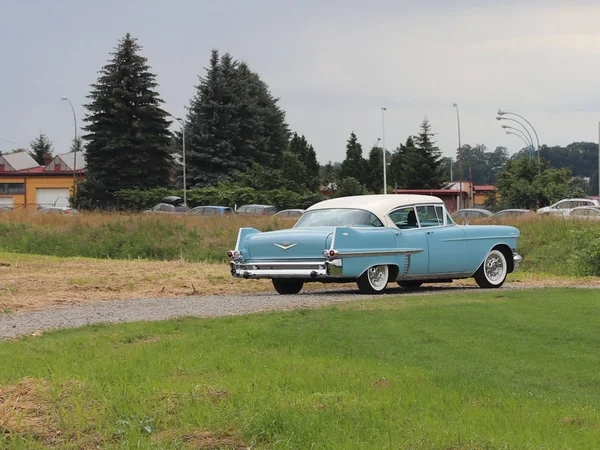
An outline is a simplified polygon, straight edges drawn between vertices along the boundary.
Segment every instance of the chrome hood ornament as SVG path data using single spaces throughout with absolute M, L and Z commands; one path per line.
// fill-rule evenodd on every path
M 274 245 L 284 250 L 284 251 L 288 251 L 291 248 L 295 247 L 298 244 L 296 243 L 290 244 L 289 242 L 285 241 L 280 244 L 275 243 Z

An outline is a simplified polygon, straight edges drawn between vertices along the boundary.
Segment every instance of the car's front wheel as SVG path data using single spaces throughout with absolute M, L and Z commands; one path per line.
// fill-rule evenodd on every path
M 478 285 L 483 288 L 500 288 L 504 283 L 508 273 L 508 268 L 505 256 L 502 252 L 496 249 L 492 249 L 487 255 L 482 264 L 474 275 L 474 278 Z
M 377 265 L 369 268 L 358 278 L 357 283 L 359 289 L 361 293 L 370 294 L 375 294 L 383 292 L 388 284 L 389 276 L 389 269 L 387 265 Z
M 285 295 L 289 295 L 296 294 L 300 292 L 303 286 L 304 282 L 300 280 L 288 279 L 281 279 L 273 278 L 272 282 L 275 289 L 279 294 Z

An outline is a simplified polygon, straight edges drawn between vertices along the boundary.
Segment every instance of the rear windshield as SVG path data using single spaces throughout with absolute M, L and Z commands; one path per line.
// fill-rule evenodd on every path
M 367 211 L 359 209 L 323 209 L 305 212 L 296 224 L 294 228 L 301 227 L 334 226 L 351 226 L 374 227 L 383 227 L 382 222 L 373 214 Z

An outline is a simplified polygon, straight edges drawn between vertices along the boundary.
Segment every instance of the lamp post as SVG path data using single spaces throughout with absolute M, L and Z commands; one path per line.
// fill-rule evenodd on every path
M 506 130 L 512 130 L 514 131 L 508 134 L 515 134 L 515 132 L 520 136 L 524 138 L 527 145 L 527 147 L 532 147 L 533 149 L 533 143 L 531 143 L 528 139 L 527 141 L 527 136 L 521 130 L 517 128 L 505 125 L 502 125 L 502 128 Z
M 176 120 L 181 124 L 182 128 L 182 159 L 183 181 L 183 204 L 187 206 L 187 200 L 186 179 L 186 153 L 185 142 L 186 144 L 185 137 L 185 123 L 183 119 L 179 117 L 169 116 Z
M 73 195 L 75 195 L 76 189 L 76 165 L 77 147 L 78 143 L 77 138 L 77 125 L 76 114 L 72 103 L 70 99 L 66 96 L 62 96 L 61 99 L 63 101 L 67 101 L 71 108 L 73 116 L 74 124 L 74 144 L 73 149 L 74 147 L 73 178 Z
M 460 121 L 458 105 L 457 103 L 453 103 L 453 106 L 456 110 L 457 121 L 458 137 L 458 147 L 459 169 L 459 191 L 460 191 L 458 200 L 457 209 L 461 209 L 462 197 L 462 155 L 461 136 Z
M 381 107 L 382 115 L 382 142 L 383 164 L 383 194 L 387 194 L 387 176 L 386 171 L 387 173 L 386 161 L 385 138 L 384 116 L 384 112 L 388 109 L 385 107 Z
M 537 146 L 537 150 L 538 156 L 537 154 L 538 164 L 538 174 L 542 173 L 541 172 L 540 159 L 540 149 L 539 138 L 535 129 L 529 121 L 524 117 L 518 114 L 511 112 L 503 111 L 499 109 L 498 112 L 498 116 L 502 119 L 498 119 L 498 120 L 505 119 L 509 119 L 501 116 L 508 115 L 512 115 L 520 118 L 526 122 L 533 131 L 536 138 Z
M 509 135 L 513 135 L 519 137 L 525 143 L 527 147 L 530 147 L 530 145 L 529 143 L 524 136 L 524 135 L 519 134 L 509 131 L 505 131 L 505 134 Z

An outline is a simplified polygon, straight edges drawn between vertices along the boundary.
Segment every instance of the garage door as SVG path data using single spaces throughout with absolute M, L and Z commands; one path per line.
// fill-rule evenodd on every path
M 55 206 L 69 206 L 69 188 L 37 188 L 36 191 L 36 203 L 38 207 Z

